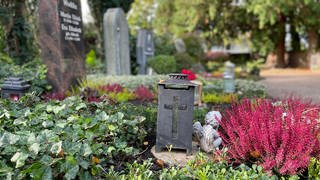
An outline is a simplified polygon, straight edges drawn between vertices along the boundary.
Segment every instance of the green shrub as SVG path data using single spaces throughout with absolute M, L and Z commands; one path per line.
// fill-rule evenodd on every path
M 320 161 L 316 158 L 312 157 L 310 160 L 310 162 L 308 168 L 308 178 L 311 179 L 316 179 L 318 180 L 320 176 Z
M 187 53 L 176 53 L 174 56 L 176 61 L 177 67 L 177 71 L 180 72 L 181 72 L 182 69 L 190 69 L 195 63 L 196 62 L 194 58 L 192 57 Z
M 195 35 L 189 34 L 181 38 L 183 39 L 186 46 L 186 50 L 189 55 L 195 58 L 197 59 L 195 60 L 200 60 L 204 55 L 204 51 L 202 47 L 202 42 L 201 38 Z
M 113 76 L 102 74 L 99 74 L 95 75 L 89 75 L 87 76 L 87 80 L 85 84 L 92 88 L 98 86 L 108 84 L 115 84 L 115 83 L 119 84 L 125 88 L 131 89 L 135 89 L 141 85 L 145 86 L 146 87 L 156 89 L 157 83 L 161 80 L 167 79 L 170 78 L 166 75 L 142 75 L 132 76 L 128 75 L 118 76 L 111 75 Z
M 13 64 L 11 60 L 8 56 L 1 56 L 7 59 L 3 61 L 1 57 L 0 62 L 1 62 L 0 71 L 0 82 L 3 82 L 4 79 L 10 76 L 22 77 L 26 80 L 31 82 L 31 87 L 30 91 L 34 91 L 38 94 L 42 94 L 43 92 L 51 89 L 51 87 L 48 83 L 46 79 L 47 70 L 46 66 L 42 63 L 40 59 L 36 59 L 25 64 L 20 66 Z
M 238 99 L 238 95 L 236 94 L 209 94 L 205 93 L 202 97 L 202 101 L 205 103 L 211 103 L 220 104 L 236 102 Z
M 235 82 L 235 86 L 236 92 L 234 93 L 239 96 L 239 100 L 240 99 L 244 97 L 249 98 L 255 97 L 262 98 L 266 96 L 266 89 L 261 83 L 250 80 L 236 79 Z M 223 93 L 224 88 L 223 79 L 217 79 L 211 78 L 213 79 L 205 80 L 201 80 L 204 84 L 203 91 L 205 93 Z
M 155 36 L 155 55 L 174 55 L 176 51 L 175 46 L 174 44 L 172 35 L 166 34 L 162 35 L 159 35 Z
M 156 56 L 152 59 L 148 61 L 148 64 L 156 73 L 161 74 L 167 74 L 176 72 L 176 61 L 173 56 L 163 55 L 160 55 Z
M 101 64 L 101 60 L 97 59 L 96 52 L 94 50 L 90 50 L 88 54 L 87 52 L 85 63 L 86 61 L 86 68 L 88 73 L 92 73 L 103 72 L 103 67 L 104 67 L 102 63 Z

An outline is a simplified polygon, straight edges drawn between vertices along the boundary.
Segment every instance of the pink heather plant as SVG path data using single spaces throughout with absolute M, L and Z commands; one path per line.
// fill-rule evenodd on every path
M 99 86 L 100 91 L 101 90 L 109 93 L 110 92 L 116 93 L 116 94 L 123 91 L 123 87 L 119 84 L 106 84 L 108 85 Z
M 319 107 L 308 103 L 304 103 L 297 99 L 292 98 L 285 101 L 281 101 L 275 102 L 271 100 L 263 99 L 259 99 L 253 100 L 245 99 L 238 103 L 233 105 L 231 110 L 227 111 L 220 123 L 221 127 L 220 133 L 224 141 L 224 145 L 228 147 L 228 155 L 230 159 L 240 163 L 246 162 L 255 163 L 263 166 L 265 170 L 276 174 L 287 175 L 292 175 L 301 172 L 308 167 L 310 158 L 319 154 L 319 140 L 317 136 L 319 135 Z
M 152 101 L 154 98 L 154 96 L 152 92 L 146 87 L 142 85 L 141 85 L 135 89 L 134 93 L 137 99 L 137 100 L 142 101 Z

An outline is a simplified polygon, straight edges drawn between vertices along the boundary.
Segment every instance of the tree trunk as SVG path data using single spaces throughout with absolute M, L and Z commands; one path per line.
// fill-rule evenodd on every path
M 304 53 L 300 51 L 300 38 L 299 34 L 294 28 L 291 23 L 290 31 L 291 35 L 291 48 L 292 48 L 289 54 L 288 66 L 294 68 L 304 66 L 306 65 L 303 63 L 304 65 L 300 64 L 302 63 L 301 60 L 306 60 L 301 58 L 304 56 Z
M 285 23 L 286 19 L 284 15 L 281 14 L 280 16 L 279 23 L 279 35 L 275 53 L 277 58 L 277 62 L 276 67 L 283 68 L 286 66 L 285 59 L 285 27 Z
M 309 30 L 308 33 L 308 40 L 309 46 L 307 52 L 307 61 L 309 65 L 310 69 L 311 67 L 311 65 L 312 61 L 311 63 L 312 56 L 316 54 L 318 46 L 318 35 L 316 31 L 314 30 Z

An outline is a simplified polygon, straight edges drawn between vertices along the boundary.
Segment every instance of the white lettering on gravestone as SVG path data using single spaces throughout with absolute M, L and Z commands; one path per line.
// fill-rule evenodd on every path
M 69 31 L 80 33 L 82 33 L 82 32 L 81 28 L 76 27 L 69 25 Z
M 63 12 L 65 11 L 60 11 L 60 16 L 64 18 L 71 18 L 72 16 L 68 13 Z
M 75 16 L 77 15 L 72 14 L 72 20 L 79 21 L 81 21 L 81 17 L 79 16 Z
M 75 10 L 78 10 L 78 6 L 73 2 L 68 0 L 64 0 L 63 2 L 64 6 L 68 7 Z
M 64 31 L 68 31 L 68 27 L 63 24 L 61 24 L 61 29 Z

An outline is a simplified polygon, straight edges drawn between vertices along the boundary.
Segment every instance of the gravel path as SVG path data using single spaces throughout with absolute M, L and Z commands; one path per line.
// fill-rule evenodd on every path
M 266 86 L 268 95 L 272 97 L 279 98 L 284 98 L 291 95 L 298 96 L 304 99 L 307 98 L 311 98 L 314 103 L 320 103 L 320 71 L 313 72 L 306 70 L 299 70 L 291 69 L 279 70 L 275 69 L 275 70 L 262 71 L 261 75 L 264 79 L 260 82 Z

